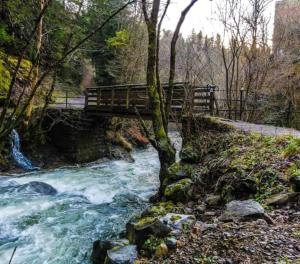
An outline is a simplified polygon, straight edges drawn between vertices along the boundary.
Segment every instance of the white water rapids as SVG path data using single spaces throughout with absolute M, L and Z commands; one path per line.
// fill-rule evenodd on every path
M 158 179 L 159 163 L 156 151 L 151 148 L 136 151 L 132 154 L 136 162 L 130 163 L 123 161 L 112 161 L 91 166 L 76 168 L 64 168 L 48 171 L 39 171 L 11 177 L 0 177 L 0 264 L 8 264 L 13 250 L 17 245 L 17 249 L 12 264 L 90 264 L 90 256 L 93 241 L 117 236 L 125 227 L 126 222 L 136 213 L 144 209 L 147 205 L 148 198 L 156 192 L 158 185 Z M 18 187 L 33 181 L 44 182 L 58 190 L 56 195 L 44 195 L 21 191 Z

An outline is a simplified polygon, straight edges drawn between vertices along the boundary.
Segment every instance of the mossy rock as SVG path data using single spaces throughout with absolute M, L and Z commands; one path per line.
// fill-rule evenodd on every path
M 118 239 L 116 240 L 106 240 L 104 241 L 98 240 L 93 243 L 93 249 L 91 257 L 93 264 L 100 264 L 104 263 L 107 253 L 107 251 L 117 247 L 120 247 L 129 245 L 129 240 L 125 239 Z
M 184 179 L 183 179 L 175 183 L 169 185 L 165 188 L 164 195 L 167 199 L 172 201 L 179 202 L 184 202 L 188 200 L 191 197 L 193 184 L 192 180 L 188 178 Z
M 168 170 L 167 184 L 173 183 L 180 180 L 187 178 L 191 178 L 193 173 L 193 169 L 192 165 L 184 163 L 178 162 L 176 162 L 169 167 Z
M 126 235 L 130 242 L 130 243 L 135 244 L 137 245 L 139 249 L 141 249 L 144 243 L 151 235 L 160 238 L 162 238 L 168 235 L 171 231 L 171 229 L 165 224 L 159 220 L 159 217 L 149 216 L 146 216 L 142 217 L 135 217 L 128 222 L 126 226 Z
M 170 212 L 174 209 L 175 205 L 170 201 L 166 202 L 161 202 L 155 205 L 148 208 L 142 213 L 142 217 L 150 216 L 155 217 L 163 216 L 164 215 Z
M 116 247 L 112 249 L 107 251 L 107 256 L 105 260 L 104 264 L 133 264 L 137 258 L 138 256 L 137 247 L 134 245 L 125 245 L 127 246 Z

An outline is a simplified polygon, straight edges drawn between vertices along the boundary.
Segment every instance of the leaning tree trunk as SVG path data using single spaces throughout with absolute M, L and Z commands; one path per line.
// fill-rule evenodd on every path
M 151 16 L 149 19 L 146 9 L 146 1 L 144 0 L 143 3 L 143 9 L 148 31 L 148 52 L 147 75 L 147 85 L 150 104 L 151 113 L 153 128 L 154 135 L 155 139 L 152 143 L 158 152 L 161 167 L 160 168 L 160 195 L 164 190 L 165 186 L 165 182 L 167 175 L 167 169 L 175 162 L 176 150 L 172 144 L 164 125 L 163 118 L 163 114 L 161 111 L 161 104 L 163 103 L 160 98 L 159 90 L 157 86 L 156 77 L 156 60 L 157 38 L 157 24 L 159 8 L 160 4 L 160 0 L 154 0 L 152 10 Z
M 33 89 L 37 83 L 39 79 L 40 69 L 39 65 L 40 59 L 40 54 L 42 46 L 43 30 L 43 17 L 42 17 L 39 23 L 37 28 L 36 41 L 37 65 L 34 67 L 33 72 L 33 78 L 32 82 L 31 89 Z M 33 109 L 34 99 L 35 98 L 32 98 L 29 103 L 24 117 L 25 120 L 24 121 L 25 126 L 28 128 L 31 117 Z M 44 8 L 45 4 L 44 0 L 40 0 L 40 11 L 41 13 Z

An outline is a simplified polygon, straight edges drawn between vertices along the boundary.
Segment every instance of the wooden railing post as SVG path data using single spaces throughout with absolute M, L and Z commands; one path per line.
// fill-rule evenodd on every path
M 214 114 L 214 102 L 215 98 L 214 93 L 214 87 L 209 85 L 208 84 L 210 103 L 209 101 L 209 105 L 210 115 L 213 116 Z
M 149 101 L 148 88 L 149 87 L 145 86 L 145 92 L 146 96 L 145 101 L 145 110 L 149 110 Z
M 126 109 L 129 109 L 130 103 L 130 87 L 127 87 L 126 94 Z
M 244 93 L 245 91 L 243 87 L 240 89 L 240 120 L 242 120 L 243 115 L 244 101 Z
M 114 105 L 115 94 L 115 90 L 116 89 L 112 88 L 111 93 L 111 109 L 113 109 Z
M 101 99 L 101 89 L 97 89 L 97 107 L 100 107 Z
M 84 95 L 85 93 L 85 109 L 88 105 L 88 90 L 85 90 Z
M 196 91 L 195 87 L 192 87 L 191 98 L 190 96 L 190 101 L 189 114 L 191 118 L 194 112 L 194 107 L 195 95 Z
M 68 107 L 68 91 L 66 91 L 65 94 L 66 94 L 65 99 L 65 105 L 67 109 Z

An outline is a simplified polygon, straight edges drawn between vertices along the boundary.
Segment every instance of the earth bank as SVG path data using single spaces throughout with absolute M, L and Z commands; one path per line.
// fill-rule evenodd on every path
M 217 119 L 200 117 L 191 122 L 186 119 L 183 123 L 183 145 L 181 153 L 181 161 L 169 167 L 169 175 L 165 183 L 166 187 L 160 202 L 154 204 L 140 215 L 134 217 L 127 225 L 125 236 L 128 244 L 135 244 L 139 258 L 129 262 L 110 262 L 103 247 L 94 247 L 93 257 L 100 249 L 102 256 L 102 260 L 93 258 L 94 263 L 102 263 L 106 259 L 106 263 L 291 263 L 300 263 L 300 234 L 299 188 L 300 164 L 299 160 L 300 150 L 300 139 L 289 136 L 274 137 L 241 132 Z M 117 246 L 113 250 L 124 250 L 123 246 Z

